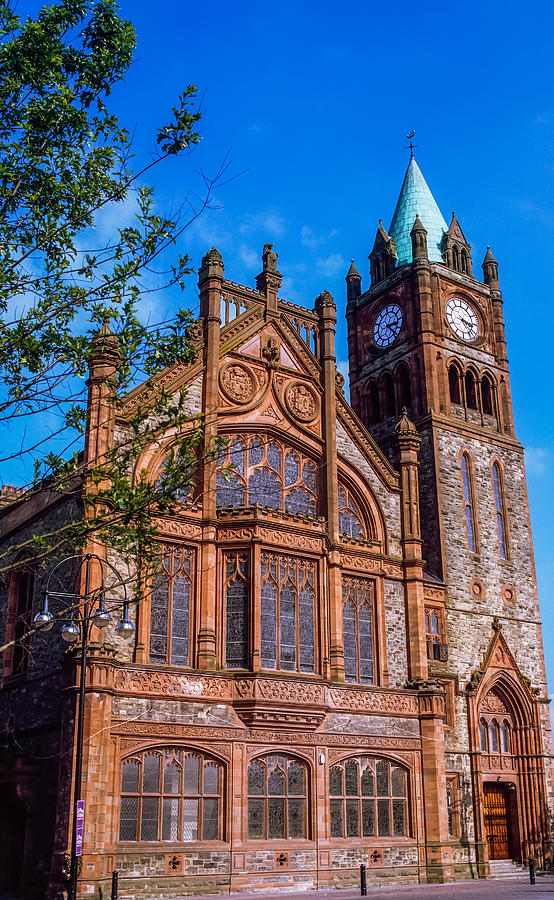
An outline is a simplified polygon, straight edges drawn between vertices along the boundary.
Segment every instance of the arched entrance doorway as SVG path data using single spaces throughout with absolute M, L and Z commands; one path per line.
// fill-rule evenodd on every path
M 552 856 L 547 816 L 545 766 L 541 736 L 539 699 L 525 683 L 497 625 L 483 668 L 473 678 L 468 690 L 468 710 L 472 751 L 472 779 L 476 849 L 479 875 L 487 876 L 489 860 L 510 859 L 523 861 L 532 855 L 542 867 Z
M 0 892 L 18 895 L 23 869 L 26 817 L 26 810 L 24 804 L 17 794 L 15 785 L 0 785 Z

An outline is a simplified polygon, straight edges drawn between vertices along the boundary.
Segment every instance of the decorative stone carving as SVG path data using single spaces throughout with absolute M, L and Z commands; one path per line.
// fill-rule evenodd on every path
M 259 530 L 259 537 L 265 542 L 277 545 L 277 546 L 309 551 L 318 553 L 322 551 L 322 540 L 317 538 L 312 538 L 300 533 L 280 531 L 280 530 L 261 527 Z
M 314 391 L 308 386 L 300 382 L 294 382 L 287 387 L 285 394 L 285 398 L 288 409 L 292 415 L 303 422 L 310 422 L 314 420 L 318 413 L 318 402 Z
M 218 540 L 223 541 L 234 541 L 238 540 L 251 541 L 254 535 L 254 530 L 250 528 L 225 528 L 221 529 L 218 529 Z
M 502 713 L 509 713 L 501 697 L 492 689 L 484 698 L 481 704 L 481 710 L 485 712 Z
M 221 390 L 227 398 L 238 403 L 248 403 L 254 396 L 257 385 L 255 377 L 252 371 L 246 366 L 242 364 L 233 362 L 225 366 L 221 369 L 219 378 Z
M 114 674 L 114 686 L 115 690 L 127 693 L 135 693 L 176 697 L 188 697 L 222 699 L 230 699 L 232 695 L 232 683 L 231 679 L 201 676 L 176 674 L 163 672 L 141 671 L 126 669 L 117 669 Z
M 155 524 L 158 531 L 163 535 L 168 535 L 190 539 L 200 539 L 202 536 L 202 528 L 198 525 L 193 524 L 185 521 L 170 519 L 157 519 Z
M 267 343 L 262 350 L 262 355 L 266 362 L 269 368 L 277 368 L 280 361 L 280 347 L 276 339 L 270 336 L 268 339 Z

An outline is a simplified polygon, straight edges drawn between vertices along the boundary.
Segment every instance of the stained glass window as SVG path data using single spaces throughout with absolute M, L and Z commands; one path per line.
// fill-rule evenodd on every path
M 261 664 L 263 668 L 305 672 L 315 672 L 315 595 L 317 570 L 315 561 L 265 552 L 261 556 Z
M 193 578 L 194 550 L 186 547 L 169 545 L 162 548 L 160 564 L 157 574 L 153 578 L 150 615 L 150 662 L 167 663 L 178 666 L 188 666 L 190 662 L 190 618 Z
M 226 622 L 226 667 L 231 668 L 242 668 L 247 666 L 248 636 L 249 561 L 248 553 L 233 551 L 225 554 L 224 560 L 225 570 Z
M 346 576 L 342 579 L 343 605 L 343 636 L 345 675 L 346 681 L 370 684 L 374 684 L 375 680 L 374 666 L 373 599 L 373 583 L 369 580 Z
M 219 839 L 222 835 L 223 774 L 220 764 L 206 756 L 177 749 L 168 748 L 160 751 L 145 753 L 136 758 L 123 762 L 121 788 L 120 841 L 155 841 L 182 842 Z
M 440 660 L 441 634 L 442 630 L 441 625 L 441 615 L 437 609 L 429 608 L 425 608 L 426 645 L 428 659 Z
M 339 485 L 338 494 L 339 520 L 339 530 L 341 534 L 351 538 L 362 539 L 366 537 L 362 515 L 357 503 L 348 489 L 344 485 Z
M 330 827 L 331 837 L 409 837 L 407 772 L 389 761 L 365 756 L 348 759 L 331 767 L 329 771 L 330 812 Z
M 498 464 L 494 463 L 492 470 L 493 476 L 493 490 L 494 490 L 499 548 L 500 557 L 505 560 L 507 556 L 506 545 L 505 517 L 502 490 L 501 473 Z
M 220 454 L 216 479 L 217 506 L 221 508 L 258 505 L 287 511 L 292 514 L 316 516 L 317 512 L 317 471 L 315 463 L 298 452 L 273 439 L 259 436 L 247 438 L 234 437 Z
M 307 819 L 308 774 L 306 765 L 297 759 L 283 755 L 272 755 L 250 762 L 248 770 L 248 837 L 252 839 L 262 838 L 269 839 L 307 838 Z
M 498 725 L 496 721 L 492 720 L 489 724 L 489 742 L 490 752 L 495 753 L 499 752 Z
M 462 477 L 464 501 L 467 539 L 468 543 L 468 547 L 471 552 L 476 552 L 476 544 L 474 524 L 474 517 L 472 488 L 470 474 L 470 465 L 468 457 L 465 452 L 462 456 Z
M 511 753 L 510 730 L 510 726 L 507 720 L 503 720 L 501 727 L 501 747 L 503 753 Z

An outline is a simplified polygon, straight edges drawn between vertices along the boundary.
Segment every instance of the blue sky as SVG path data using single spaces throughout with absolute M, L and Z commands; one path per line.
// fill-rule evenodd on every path
M 447 221 L 454 209 L 471 247 L 477 275 L 488 243 L 500 264 L 517 433 L 526 449 L 528 482 L 550 684 L 554 684 L 553 562 L 549 532 L 554 491 L 552 436 L 554 431 L 551 381 L 554 304 L 551 274 L 554 233 L 554 101 L 552 69 L 553 7 L 547 3 L 488 2 L 449 6 L 436 2 L 361 3 L 222 3 L 186 4 L 172 0 L 121 0 L 122 11 L 135 23 L 139 43 L 136 61 L 125 83 L 115 89 L 112 100 L 124 123 L 136 129 L 136 150 L 139 160 L 154 151 L 153 136 L 183 86 L 194 81 L 203 95 L 202 144 L 189 158 L 169 164 L 153 181 L 162 209 L 178 206 L 187 192 L 201 189 L 200 168 L 212 174 L 229 151 L 237 178 L 216 192 L 216 206 L 191 227 L 183 243 L 196 265 L 212 243 L 220 247 L 229 279 L 253 285 L 264 241 L 274 241 L 284 279 L 282 296 L 309 306 L 323 289 L 331 290 L 339 309 L 338 358 L 346 361 L 345 274 L 352 256 L 368 286 L 368 256 L 380 216 L 388 228 L 408 160 L 405 133 L 416 128 L 417 160 Z M 173 298 L 152 300 L 152 317 L 171 306 Z M 34 12 L 40 4 L 20 1 L 19 12 Z M 188 299 L 196 305 L 195 279 L 191 279 Z

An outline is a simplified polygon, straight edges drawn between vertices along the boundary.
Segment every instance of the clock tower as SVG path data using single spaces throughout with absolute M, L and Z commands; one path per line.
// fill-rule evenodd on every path
M 461 464 L 458 458 L 466 441 L 475 442 L 482 452 L 507 454 L 523 466 L 522 449 L 514 434 L 501 294 L 498 279 L 498 266 L 489 248 L 484 259 L 482 282 L 474 276 L 470 247 L 454 214 L 448 227 L 415 160 L 412 155 L 388 233 L 380 220 L 370 259 L 371 284 L 365 292 L 353 261 L 346 278 L 349 362 L 352 405 L 379 444 L 394 462 L 394 427 L 404 406 L 423 439 L 420 458 L 421 510 L 425 557 L 429 571 L 443 579 L 452 565 L 448 534 L 447 485 L 443 479 Z
M 551 845 L 545 811 L 551 791 L 551 728 L 522 446 L 515 436 L 498 265 L 488 247 L 481 273 L 474 272 L 471 248 L 454 213 L 448 226 L 412 154 L 388 232 L 380 219 L 370 259 L 370 285 L 364 290 L 354 260 L 346 276 L 349 365 L 352 406 L 384 452 L 396 463 L 395 427 L 404 409 L 420 435 L 419 496 L 425 579 L 425 622 L 429 677 L 443 681 L 446 691 L 445 761 L 449 804 L 458 809 L 458 827 L 467 818 L 466 832 L 479 874 L 487 874 L 499 858 L 549 857 Z M 494 817 L 500 808 L 501 829 L 497 832 Z M 527 784 L 530 771 L 536 772 L 534 785 Z M 531 763 L 536 746 L 538 769 Z M 442 591 L 443 601 L 430 603 Z

